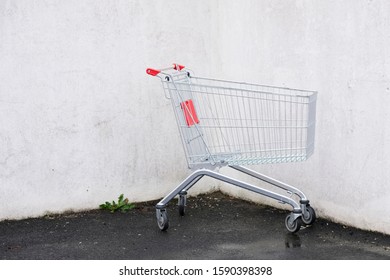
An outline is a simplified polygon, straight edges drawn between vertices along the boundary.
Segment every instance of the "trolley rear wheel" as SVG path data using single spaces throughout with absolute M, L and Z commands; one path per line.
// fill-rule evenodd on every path
M 157 210 L 157 222 L 158 226 L 161 231 L 166 231 L 169 227 L 169 221 L 167 213 L 165 209 L 163 210 Z
M 285 220 L 285 225 L 288 231 L 292 233 L 298 232 L 300 229 L 302 225 L 302 221 L 301 217 L 299 217 L 294 220 L 294 216 L 292 213 L 288 215 L 287 216 Z
M 314 223 L 316 219 L 316 214 L 314 209 L 308 204 L 304 207 L 306 207 L 306 211 L 303 212 L 302 217 L 302 222 L 306 225 L 310 225 Z

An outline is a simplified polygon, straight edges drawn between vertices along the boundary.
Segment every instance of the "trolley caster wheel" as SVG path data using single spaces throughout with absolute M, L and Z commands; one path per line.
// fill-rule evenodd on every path
M 166 231 L 169 227 L 169 221 L 167 213 L 165 209 L 158 209 L 156 210 L 157 218 L 157 222 L 158 226 L 161 231 Z
M 294 220 L 294 216 L 292 213 L 288 215 L 287 216 L 285 220 L 285 225 L 288 231 L 292 233 L 295 233 L 299 231 L 302 225 L 302 221 L 301 217 L 299 217 Z
M 178 208 L 180 216 L 184 216 L 185 214 L 186 199 L 186 195 L 179 195 L 178 206 Z
M 310 225 L 314 223 L 316 219 L 316 214 L 314 209 L 308 204 L 304 207 L 307 209 L 303 212 L 302 217 L 302 222 L 306 225 Z

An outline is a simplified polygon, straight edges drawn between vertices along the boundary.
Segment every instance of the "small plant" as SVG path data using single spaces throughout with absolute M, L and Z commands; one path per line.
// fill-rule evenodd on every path
M 135 206 L 134 204 L 130 203 L 129 202 L 128 198 L 124 199 L 124 195 L 122 193 L 118 198 L 118 202 L 112 201 L 112 203 L 111 203 L 107 201 L 103 204 L 99 205 L 100 209 L 108 210 L 112 213 L 113 213 L 119 210 L 122 212 L 126 212 L 129 210 L 133 209 Z

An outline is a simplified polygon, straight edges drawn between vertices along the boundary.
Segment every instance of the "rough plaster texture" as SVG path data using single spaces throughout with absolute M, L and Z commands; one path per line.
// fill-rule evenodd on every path
M 122 193 L 132 201 L 155 199 L 162 196 L 188 173 L 169 102 L 165 99 L 159 82 L 145 74 L 146 67 L 163 65 L 177 61 L 183 61 L 200 69 L 211 61 L 209 30 L 211 25 L 204 20 L 210 18 L 208 6 L 187 1 L 176 1 L 169 3 L 156 1 L 0 1 L 0 8 L 0 144 L 0 218 L 17 218 L 40 215 L 46 212 L 95 208 L 104 201 L 115 199 Z
M 385 1 L 245 1 L 232 5 L 221 5 L 219 11 L 220 31 L 221 68 L 225 77 L 255 81 L 260 80 L 266 83 L 318 90 L 316 141 L 316 149 L 313 157 L 304 163 L 259 166 L 257 170 L 299 187 L 306 192 L 319 214 L 350 225 L 390 233 L 390 221 L 386 213 L 390 212 L 389 164 L 390 148 L 389 114 L 390 96 L 390 52 L 388 46 L 390 42 L 390 3 Z M 257 200 L 256 196 L 231 188 L 231 192 Z M 238 71 L 229 65 L 243 66 Z M 234 16 L 242 20 L 231 21 Z
M 123 193 L 134 202 L 160 198 L 188 174 L 170 103 L 164 99 L 159 82 L 145 74 L 145 67 L 164 66 L 172 62 L 177 62 L 190 66 L 198 75 L 318 90 L 316 150 L 312 158 L 303 163 L 257 166 L 257 170 L 299 187 L 307 193 L 319 215 L 362 228 L 390 233 L 390 221 L 387 217 L 390 212 L 389 167 L 390 122 L 388 115 L 390 92 L 390 1 L 332 1 L 188 1 L 36 1 L 0 1 L 0 219 L 36 216 L 49 212 L 95 208 L 100 203 Z M 223 186 L 227 192 L 257 201 L 270 202 L 239 189 Z M 194 189 L 196 194 L 220 183 L 206 180 Z

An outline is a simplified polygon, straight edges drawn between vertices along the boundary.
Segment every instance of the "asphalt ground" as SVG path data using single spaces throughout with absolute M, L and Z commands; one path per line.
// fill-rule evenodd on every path
M 319 218 L 312 226 L 303 228 L 296 234 L 288 233 L 283 222 L 289 212 L 227 196 L 219 192 L 194 197 L 188 197 L 185 217 L 179 215 L 176 200 L 169 203 L 168 210 L 170 226 L 166 232 L 161 232 L 156 224 L 155 207 L 156 201 L 136 204 L 136 208 L 124 213 L 101 210 L 57 215 L 48 215 L 44 217 L 13 221 L 0 221 L 0 259 L 7 260 L 215 260 L 370 260 L 390 260 L 390 236 L 379 233 L 360 230 Z

